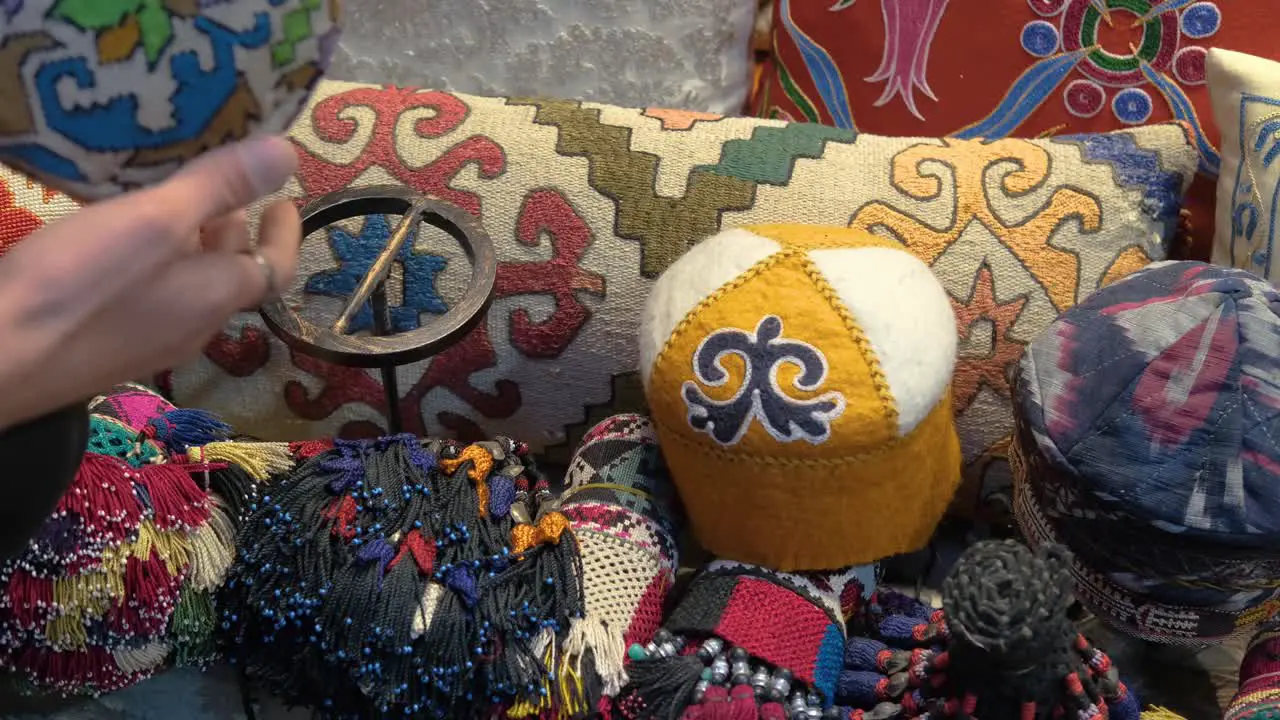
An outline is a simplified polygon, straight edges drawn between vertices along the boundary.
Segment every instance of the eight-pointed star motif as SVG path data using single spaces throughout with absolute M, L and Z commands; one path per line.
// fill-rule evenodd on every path
M 980 357 L 961 357 L 957 361 L 953 382 L 953 394 L 956 411 L 961 412 L 970 404 L 984 384 L 1007 398 L 1012 393 L 1005 373 L 1007 366 L 1020 360 L 1025 346 L 1007 335 L 1018 319 L 1028 300 L 1024 294 L 1004 303 L 999 303 L 996 298 L 993 275 L 989 266 L 984 262 L 978 271 L 970 298 L 964 303 L 951 300 L 956 317 L 958 334 L 962 341 L 969 337 L 976 323 L 982 320 L 990 321 L 992 327 L 990 353 Z
M 340 266 L 336 269 L 319 272 L 307 279 L 304 290 L 309 293 L 340 298 L 345 301 L 351 296 L 385 246 L 392 232 L 392 226 L 384 215 L 374 215 L 367 218 L 357 237 L 336 226 L 328 229 L 328 242 Z M 447 265 L 447 259 L 437 255 L 415 252 L 411 243 L 405 243 L 395 259 L 403 267 L 403 303 L 389 308 L 391 330 L 394 334 L 420 328 L 420 313 L 444 314 L 449 308 L 437 291 L 437 279 Z M 351 332 L 373 329 L 373 317 L 370 305 L 366 303 L 350 325 Z

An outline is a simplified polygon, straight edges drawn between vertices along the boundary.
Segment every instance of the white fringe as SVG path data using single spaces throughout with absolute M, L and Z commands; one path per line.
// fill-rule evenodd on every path
M 606 622 L 589 612 L 585 617 L 573 621 L 563 647 L 565 655 L 574 665 L 576 671 L 581 672 L 581 662 L 588 649 L 592 651 L 595 668 L 603 683 L 603 695 L 615 698 L 629 681 L 625 668 L 626 650 L 624 638 L 619 634 L 610 631 Z
M 152 670 L 160 666 L 166 659 L 171 649 L 170 645 L 163 643 L 154 643 L 140 648 L 114 651 L 112 655 L 118 667 L 127 673 L 138 673 Z

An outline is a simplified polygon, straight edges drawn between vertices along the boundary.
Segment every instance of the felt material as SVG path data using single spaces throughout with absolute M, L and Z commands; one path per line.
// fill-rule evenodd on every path
M 958 355 L 955 409 L 967 470 L 956 509 L 967 514 L 1009 487 L 1003 448 L 1013 427 L 1006 372 L 1033 337 L 1059 314 L 1058 304 L 1084 298 L 1099 285 L 1167 255 L 1185 185 L 1197 158 L 1185 131 L 1173 125 L 1136 128 L 1111 135 L 986 143 L 872 135 L 814 125 L 562 100 L 495 98 L 324 81 L 290 134 L 301 153 L 300 174 L 274 197 L 303 202 L 346 187 L 399 183 L 456 204 L 480 218 L 494 242 L 498 263 L 496 299 L 484 322 L 449 352 L 399 369 L 400 407 L 409 432 L 474 440 L 506 432 L 526 438 L 535 452 L 563 466 L 591 425 L 618 412 L 644 412 L 637 327 L 655 279 L 678 258 L 716 231 L 764 223 L 854 224 L 906 247 L 930 265 L 956 309 Z M 251 312 L 236 316 L 199 358 L 160 379 L 178 404 L 214 410 L 241 431 L 267 440 L 378 435 L 386 430 L 384 395 L 378 371 L 321 364 L 291 351 Z M 348 221 L 311 236 L 304 244 L 298 280 L 286 297 L 316 322 L 331 322 L 390 234 L 393 223 L 381 215 Z M 423 327 L 455 305 L 468 283 L 470 263 L 452 238 L 424 228 L 392 274 L 390 298 L 396 329 Z M 47 223 L 65 210 L 63 197 L 46 202 L 40 187 L 0 170 L 24 221 L 0 232 L 0 246 L 31 225 L 30 214 Z
M 833 568 L 866 563 L 923 546 L 959 483 L 960 455 L 952 420 L 948 384 L 955 357 L 952 311 L 943 291 L 925 265 L 892 242 L 853 229 L 812 226 L 757 226 L 711 238 L 675 265 L 656 285 L 641 330 L 643 350 L 658 353 L 641 357 L 642 368 L 648 368 L 647 395 L 665 452 L 700 543 L 721 557 L 789 570 Z M 716 266 L 720 257 L 741 259 L 735 249 L 744 232 L 773 241 L 776 250 L 727 282 Z M 703 299 L 662 335 L 693 293 Z M 862 508 L 879 510 L 857 523 L 846 522 Z
M 1280 178 L 1280 117 L 1280 62 L 1226 50 L 1214 50 L 1209 53 L 1208 72 L 1214 111 L 1222 128 L 1222 171 L 1218 178 L 1217 193 L 1218 219 L 1212 257 L 1214 262 L 1247 270 L 1280 285 Z
M 1273 38 L 1280 5 L 1252 0 L 1177 1 L 1143 0 L 987 0 L 977 3 L 942 0 L 873 0 L 829 2 L 778 0 L 772 4 L 771 50 L 752 98 L 753 111 L 760 116 L 824 123 L 873 133 L 975 137 L 1040 137 L 1104 131 L 1173 119 L 1185 120 L 1194 128 L 1201 166 L 1188 200 L 1192 258 L 1208 259 L 1215 232 L 1214 183 L 1230 173 L 1219 171 L 1219 157 L 1233 152 L 1226 136 L 1235 119 L 1215 116 L 1213 81 L 1206 77 L 1206 49 L 1223 48 L 1280 60 Z M 1224 219 L 1219 205 L 1218 233 Z
M 1015 509 L 1025 534 L 1036 543 L 1059 541 L 1072 550 L 1077 590 L 1084 605 L 1125 632 L 1157 642 L 1199 644 L 1250 631 L 1280 609 L 1276 578 L 1280 576 L 1280 560 L 1274 548 L 1280 532 L 1280 444 L 1280 419 L 1270 409 L 1280 405 L 1280 291 L 1248 272 L 1193 262 L 1159 263 L 1100 291 L 1065 314 L 1029 347 L 1018 372 L 1017 496 Z
M 214 3 L 75 2 L 67 0 L 29 0 L 0 8 L 0 94 L 7 108 L 0 116 L 0 161 L 20 167 L 47 183 L 83 198 L 101 198 L 160 181 L 202 152 L 255 133 L 280 133 L 288 128 L 326 68 L 335 44 L 340 0 L 244 0 Z

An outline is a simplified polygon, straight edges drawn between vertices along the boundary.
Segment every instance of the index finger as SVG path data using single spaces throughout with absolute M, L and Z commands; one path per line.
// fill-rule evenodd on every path
M 279 190 L 297 169 L 297 155 L 291 143 L 280 137 L 268 136 L 226 146 L 197 158 L 166 182 L 148 191 L 151 200 L 165 207 L 182 209 L 181 218 L 188 223 L 179 232 L 193 232 L 207 222 L 239 210 Z
M 143 282 L 175 259 L 198 249 L 198 230 L 205 222 L 246 206 L 282 187 L 296 167 L 297 157 L 290 143 L 282 138 L 265 137 L 223 147 L 197 159 L 166 182 L 85 207 L 73 215 L 42 229 L 8 255 L 0 276 L 26 276 L 39 286 L 79 288 L 86 304 L 114 296 L 138 282 Z

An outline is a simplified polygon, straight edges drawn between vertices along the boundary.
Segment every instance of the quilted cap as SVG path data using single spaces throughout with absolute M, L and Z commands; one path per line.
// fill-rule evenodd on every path
M 1021 367 L 1027 390 L 1021 398 L 1022 409 L 1090 492 L 1122 508 L 1124 513 L 1172 532 L 1204 533 L 1243 542 L 1265 542 L 1280 535 L 1280 293 L 1268 283 L 1246 272 L 1192 262 L 1160 263 L 1098 292 L 1066 313 L 1029 348 Z
M 1280 570 L 1280 413 L 1280 294 L 1268 283 L 1246 272 L 1194 262 L 1159 263 L 1101 290 L 1062 316 L 1028 347 L 1017 374 L 1016 438 L 1009 458 L 1015 475 L 1015 512 L 1025 535 L 1034 543 L 1061 542 L 1072 550 L 1077 593 L 1087 606 L 1122 630 L 1151 641 L 1191 644 L 1215 641 L 1247 630 L 1276 613 Z

